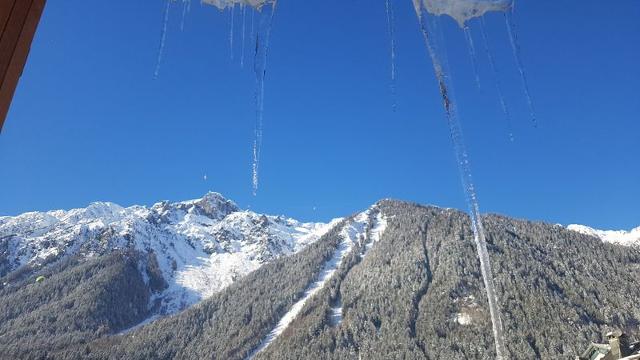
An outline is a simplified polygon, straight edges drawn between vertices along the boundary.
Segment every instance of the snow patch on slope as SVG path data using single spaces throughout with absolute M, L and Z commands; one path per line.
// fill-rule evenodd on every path
M 373 226 L 370 231 L 370 234 L 365 234 L 367 241 L 362 257 L 364 258 L 375 243 L 379 241 L 387 226 L 387 219 L 383 216 L 381 212 L 378 212 Z
M 338 325 L 342 322 L 343 314 L 343 310 L 342 303 L 341 299 L 338 299 L 334 306 L 331 306 L 329 314 L 329 322 L 330 326 L 334 327 Z
M 469 325 L 472 323 L 472 319 L 470 315 L 466 313 L 460 313 L 456 314 L 456 320 L 458 324 L 463 325 Z
M 374 243 L 378 241 L 382 233 L 386 227 L 386 221 L 380 212 L 377 213 L 376 222 L 372 228 L 370 237 L 367 233 L 369 225 L 371 209 L 357 215 L 350 223 L 346 224 L 341 232 L 343 240 L 337 247 L 332 257 L 324 265 L 316 281 L 309 285 L 302 296 L 280 320 L 274 329 L 265 337 L 261 343 L 247 358 L 247 360 L 253 359 L 256 355 L 268 347 L 291 323 L 298 315 L 308 300 L 321 290 L 340 266 L 343 260 L 352 250 L 356 246 L 361 245 L 366 241 L 365 247 L 366 251 L 372 247 Z M 342 321 L 342 306 L 339 305 L 331 310 L 332 321 L 338 324 Z M 366 252 L 360 255 L 366 255 Z
M 567 229 L 587 235 L 593 236 L 602 240 L 603 242 L 616 244 L 626 246 L 640 246 L 640 226 L 630 231 L 616 230 L 602 230 L 594 229 L 590 227 L 582 225 L 573 224 L 566 227 Z

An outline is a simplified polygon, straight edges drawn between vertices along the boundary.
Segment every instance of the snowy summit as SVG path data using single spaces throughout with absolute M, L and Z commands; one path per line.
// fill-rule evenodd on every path
M 143 254 L 139 266 L 147 276 L 146 281 L 152 283 L 154 276 L 152 269 L 158 270 L 165 283 L 153 296 L 158 315 L 171 314 L 196 303 L 225 288 L 236 280 L 272 260 L 295 253 L 320 237 L 335 224 L 305 223 L 281 216 L 270 216 L 242 210 L 233 202 L 216 193 L 209 193 L 199 199 L 173 203 L 165 201 L 157 203 L 150 207 L 136 206 L 125 208 L 112 203 L 100 202 L 78 209 L 27 213 L 14 217 L 0 217 L 0 245 L 6 244 L 7 260 L 0 263 L 0 275 L 25 267 L 39 268 L 68 257 L 90 258 L 118 250 L 135 250 Z
M 567 229 L 574 231 L 601 239 L 603 242 L 616 244 L 626 246 L 640 246 L 640 226 L 630 231 L 618 230 L 602 230 L 594 229 L 590 227 L 582 225 L 573 224 L 566 227 L 569 228 Z

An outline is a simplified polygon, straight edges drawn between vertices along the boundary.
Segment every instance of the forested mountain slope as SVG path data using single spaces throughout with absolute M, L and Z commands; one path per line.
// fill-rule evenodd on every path
M 100 319 L 99 306 L 80 314 L 99 320 L 87 320 L 88 328 L 93 323 L 112 324 L 83 338 L 70 336 L 43 316 L 32 315 L 36 310 L 20 310 L 43 325 L 37 329 L 16 321 L 0 325 L 0 353 L 25 358 L 88 359 L 484 359 L 494 357 L 491 325 L 468 216 L 457 210 L 428 207 L 385 199 L 367 211 L 345 219 L 316 241 L 294 254 L 273 260 L 200 303 L 181 312 L 120 335 L 117 329 L 124 327 L 114 313 Z M 633 337 L 639 335 L 640 309 L 638 305 L 640 270 L 640 249 L 605 243 L 597 238 L 568 230 L 561 226 L 510 219 L 502 216 L 488 215 L 484 219 L 507 340 L 507 349 L 511 359 L 572 358 L 611 327 L 623 329 Z M 136 283 L 144 284 L 141 273 L 125 275 L 126 270 L 118 270 L 131 283 L 128 287 L 136 290 Z M 144 301 L 146 286 L 140 292 L 132 291 L 124 301 L 133 304 Z M 8 309 L 9 299 L 22 293 L 13 291 L 0 294 L 0 309 Z M 97 295 L 108 284 L 118 284 L 118 275 L 95 284 Z M 133 320 L 139 313 L 136 306 L 120 306 Z M 140 255 L 122 254 L 120 269 L 127 269 L 126 259 Z M 57 298 L 63 308 L 66 294 L 73 291 L 63 289 Z M 77 267 L 71 267 L 57 276 L 70 276 Z M 64 308 L 52 311 L 64 317 Z M 31 296 L 44 296 L 35 290 Z M 104 257 L 94 260 L 101 264 Z

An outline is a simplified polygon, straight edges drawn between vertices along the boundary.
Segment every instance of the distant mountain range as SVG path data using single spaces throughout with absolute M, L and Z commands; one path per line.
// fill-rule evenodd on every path
M 243 210 L 220 194 L 210 193 L 197 200 L 124 208 L 112 203 L 95 203 L 83 209 L 28 213 L 14 217 L 0 217 L 0 358 L 41 359 L 254 359 L 390 359 L 484 359 L 494 356 L 491 327 L 469 221 L 463 212 L 389 200 L 382 201 L 363 212 L 327 223 L 303 223 L 286 217 L 265 215 Z M 640 335 L 640 228 L 627 232 L 601 231 L 578 225 L 562 226 L 529 222 L 493 215 L 484 218 L 511 358 L 571 358 L 611 327 L 622 329 L 633 335 Z
M 152 278 L 145 269 L 157 266 L 161 290 L 153 295 L 153 313 L 159 315 L 172 314 L 196 303 L 227 287 L 232 282 L 274 259 L 295 253 L 324 234 L 333 224 L 303 223 L 281 216 L 270 216 L 240 210 L 236 204 L 217 193 L 209 193 L 200 199 L 175 203 L 161 202 L 150 207 L 136 206 L 125 208 L 112 203 L 93 203 L 86 208 L 67 211 L 33 212 L 14 217 L 0 217 L 0 276 L 4 277 L 17 271 L 34 271 L 69 257 L 93 258 L 124 249 L 137 251 L 144 256 L 138 265 L 146 283 Z M 12 286 L 6 280 L 4 286 Z M 148 264 L 149 258 L 154 264 Z

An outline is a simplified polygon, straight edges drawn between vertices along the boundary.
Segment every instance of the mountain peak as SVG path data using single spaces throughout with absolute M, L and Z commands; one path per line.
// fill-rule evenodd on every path
M 193 204 L 200 206 L 206 215 L 210 217 L 220 219 L 225 217 L 229 214 L 235 212 L 240 211 L 239 207 L 232 201 L 227 199 L 219 193 L 210 191 L 199 200 Z
M 154 205 L 154 207 L 163 205 L 166 207 L 172 207 L 192 213 L 203 215 L 214 220 L 222 220 L 229 214 L 240 211 L 240 209 L 235 202 L 229 200 L 219 193 L 208 191 L 202 198 L 180 202 L 172 204 L 166 203 L 161 203 Z
M 211 191 L 208 191 L 201 199 L 201 200 L 212 201 L 219 201 L 226 202 L 231 201 L 226 198 L 220 193 Z

